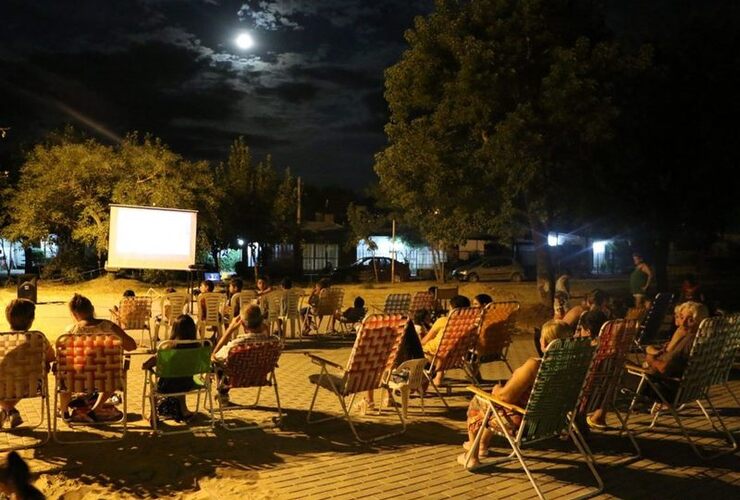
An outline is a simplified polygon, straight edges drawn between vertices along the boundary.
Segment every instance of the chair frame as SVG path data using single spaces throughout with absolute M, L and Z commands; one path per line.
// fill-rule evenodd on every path
M 386 296 L 383 308 L 383 314 L 398 314 L 409 315 L 411 303 L 411 294 L 405 293 L 391 293 Z
M 117 323 L 124 331 L 133 330 L 141 330 L 141 339 L 139 345 L 143 346 L 144 340 L 144 332 L 146 331 L 148 335 L 151 349 L 155 346 L 151 324 L 152 326 L 152 297 L 148 296 L 134 296 L 136 297 L 124 298 L 119 302 L 117 316 Z M 133 323 L 129 324 L 131 318 L 127 321 L 124 316 L 126 309 L 133 315 Z M 136 314 L 142 311 L 147 312 L 146 316 Z
M 223 323 L 220 316 L 223 302 L 224 304 L 225 295 L 217 292 L 204 292 L 198 296 L 198 305 L 200 302 L 201 298 L 205 298 L 206 304 L 206 318 L 201 320 L 201 312 L 199 306 L 197 324 L 198 334 L 201 339 L 205 339 L 206 331 L 210 328 L 216 327 L 218 339 L 223 335 Z
M 269 366 L 259 366 L 264 372 L 260 371 L 256 374 L 250 374 L 252 378 L 260 379 L 265 382 L 258 385 L 242 385 L 232 386 L 231 390 L 240 388 L 244 389 L 258 387 L 255 402 L 250 405 L 231 404 L 226 408 L 218 398 L 219 425 L 226 431 L 237 431 L 257 429 L 271 427 L 282 427 L 283 418 L 285 414 L 282 409 L 280 401 L 278 382 L 275 373 L 283 347 L 282 339 L 275 337 L 266 341 L 250 342 L 234 346 L 229 351 L 222 375 L 216 373 L 217 387 L 219 387 L 223 376 L 229 377 L 233 381 L 235 377 L 230 372 L 231 366 L 229 361 L 234 359 L 234 355 L 239 351 L 266 350 L 271 349 L 277 353 L 271 353 Z M 263 386 L 272 386 L 274 390 L 277 404 L 277 416 L 273 418 L 273 426 L 256 423 L 242 426 L 230 425 L 226 423 L 224 413 L 233 410 L 256 409 L 258 406 Z M 252 367 L 258 363 L 250 363 Z
M 466 469 L 473 452 L 477 452 L 489 418 L 493 416 L 512 450 L 509 455 L 493 461 L 488 461 L 468 470 L 477 470 L 517 458 L 539 498 L 544 500 L 543 494 L 526 463 L 522 451 L 522 445 L 560 437 L 565 431 L 576 446 L 597 483 L 597 490 L 577 498 L 588 498 L 602 492 L 604 488 L 603 481 L 595 467 L 596 463 L 592 452 L 575 424 L 576 406 L 580 398 L 585 377 L 593 358 L 594 350 L 588 339 L 574 339 L 562 340 L 558 339 L 551 343 L 545 353 L 533 386 L 526 408 L 502 401 L 473 385 L 467 388 L 487 406 L 482 425 L 465 457 Z M 509 425 L 499 413 L 497 407 L 521 414 L 522 420 L 515 435 L 507 431 Z
M 313 362 L 321 367 L 321 372 L 311 381 L 316 386 L 307 416 L 307 423 L 312 424 L 345 417 L 353 434 L 358 442 L 367 443 L 378 441 L 393 436 L 402 434 L 406 429 L 406 423 L 401 412 L 396 405 L 394 408 L 402 426 L 401 430 L 368 439 L 360 438 L 350 415 L 357 393 L 383 388 L 388 394 L 388 398 L 392 400 L 392 393 L 384 381 L 387 373 L 391 367 L 403 338 L 405 325 L 408 321 L 407 317 L 400 315 L 369 315 L 365 319 L 356 339 L 346 367 L 310 353 L 305 353 Z M 344 415 L 315 419 L 311 418 L 322 380 L 326 380 L 325 388 L 337 396 Z M 386 359 L 374 359 L 376 371 L 368 373 L 363 367 L 366 361 L 363 349 L 372 348 L 373 338 L 386 342 L 382 347 L 381 355 Z M 342 375 L 340 385 L 337 386 L 329 372 L 329 368 L 339 371 Z M 351 396 L 348 405 L 345 400 L 348 396 Z
M 166 340 L 159 343 L 156 351 L 158 365 L 161 351 L 171 349 L 176 350 L 176 346 L 180 345 L 197 344 L 202 349 L 207 349 L 209 353 L 208 358 L 208 372 L 193 373 L 192 376 L 203 375 L 203 385 L 187 391 L 167 393 L 161 393 L 156 390 L 157 383 L 161 378 L 157 373 L 157 367 L 145 371 L 142 398 L 142 416 L 146 418 L 146 402 L 149 401 L 150 411 L 148 418 L 152 426 L 152 433 L 156 435 L 169 435 L 191 433 L 195 430 L 188 425 L 186 429 L 180 430 L 166 431 L 159 428 L 159 423 L 156 413 L 156 396 L 166 397 L 175 396 L 185 396 L 193 393 L 197 394 L 195 413 L 199 412 L 201 392 L 204 397 L 204 409 L 208 402 L 207 410 L 210 417 L 210 429 L 213 430 L 215 421 L 213 405 L 210 363 L 210 352 L 212 348 L 211 341 L 204 339 L 197 340 Z
M 488 304 L 484 307 L 479 327 L 478 340 L 472 363 L 473 373 L 478 373 L 481 364 L 485 362 L 503 362 L 511 374 L 513 370 L 508 359 L 508 353 L 515 327 L 516 316 L 520 308 L 519 302 L 513 301 L 503 301 Z M 488 344 L 498 347 L 492 352 L 481 352 L 482 346 Z M 499 311 L 509 312 L 504 317 Z
M 458 308 L 450 311 L 447 323 L 441 335 L 439 346 L 431 361 L 429 369 L 425 369 L 423 373 L 448 410 L 449 406 L 433 379 L 437 371 L 445 371 L 456 368 L 462 368 L 469 379 L 475 386 L 479 383 L 474 374 L 470 362 L 465 358 L 475 346 L 478 336 L 478 327 L 481 319 L 482 309 L 469 307 L 471 308 Z
M 436 312 L 434 310 L 435 298 L 434 294 L 424 291 L 419 291 L 412 298 L 409 307 L 409 317 L 413 319 L 414 315 L 418 310 L 425 309 L 432 315 Z
M 32 340 L 34 337 L 40 346 L 40 358 L 37 366 L 38 372 L 28 372 L 23 374 L 26 383 L 31 383 L 32 378 L 37 377 L 38 394 L 35 387 L 28 386 L 29 396 L 17 397 L 17 393 L 12 391 L 13 397 L 1 398 L 10 400 L 41 398 L 40 406 L 41 417 L 39 422 L 34 425 L 20 426 L 5 432 L 12 432 L 18 430 L 34 430 L 38 428 L 46 421 L 47 427 L 46 436 L 36 443 L 28 445 L 4 447 L 0 448 L 0 452 L 28 449 L 42 446 L 49 442 L 52 435 L 49 392 L 48 391 L 48 372 L 46 368 L 46 354 L 48 341 L 41 331 L 33 330 L 29 331 L 20 331 L 0 332 L 0 342 L 4 348 L 7 343 L 7 339 L 12 336 L 17 340 L 24 339 L 8 351 L 4 349 L 0 356 L 4 365 L 6 356 L 22 346 L 34 344 Z M 15 378 L 12 386 L 17 386 L 21 378 Z M 6 385 L 4 379 L 2 385 Z M 3 391 L 3 397 L 7 393 Z
M 165 294 L 160 297 L 160 310 L 161 312 L 159 321 L 155 321 L 153 338 L 155 342 L 159 342 L 159 330 L 163 324 L 165 327 L 165 333 L 167 333 L 173 322 L 182 312 L 189 303 L 187 294 L 180 292 L 174 292 Z M 169 303 L 170 312 L 169 316 L 165 315 L 165 306 Z
M 341 311 L 344 295 L 344 289 L 339 287 L 329 287 L 319 296 L 319 300 L 315 307 L 310 307 L 304 319 L 303 331 L 310 333 L 311 330 L 315 330 L 316 334 L 321 334 L 321 326 L 324 317 L 328 317 L 327 326 L 328 329 L 323 334 L 335 333 L 335 321 L 336 313 Z
M 679 384 L 673 401 L 669 401 L 660 389 L 647 369 L 632 365 L 627 366 L 627 373 L 641 377 L 628 411 L 623 428 L 625 429 L 630 415 L 638 398 L 642 396 L 641 391 L 646 384 L 658 395 L 659 401 L 670 412 L 693 451 L 701 460 L 708 460 L 737 450 L 738 445 L 732 433 L 727 427 L 709 397 L 709 390 L 715 379 L 726 340 L 721 334 L 723 317 L 704 318 L 699 327 L 693 342 L 686 368 L 680 378 L 659 377 Z M 716 453 L 703 454 L 694 442 L 681 420 L 680 413 L 691 402 L 696 402 L 713 428 L 724 434 L 725 439 L 731 446 L 730 450 L 719 449 Z M 722 429 L 721 431 L 714 424 L 709 414 L 701 403 L 702 399 L 707 401 Z M 660 412 L 656 412 L 650 425 L 651 429 L 659 418 Z
M 641 348 L 647 345 L 655 344 L 668 339 L 661 339 L 658 334 L 665 318 L 674 302 L 674 294 L 670 293 L 659 293 L 656 296 L 646 314 L 644 320 L 640 324 L 640 328 L 636 337 L 637 348 Z
M 124 353 L 121 340 L 111 333 L 97 333 L 95 334 L 65 334 L 59 337 L 56 342 L 56 350 L 57 358 L 55 364 L 56 387 L 54 393 L 55 418 L 53 419 L 52 436 L 55 442 L 62 444 L 99 443 L 120 441 L 125 438 L 128 428 L 127 402 L 128 398 L 127 383 L 127 373 L 130 363 L 130 357 Z M 59 440 L 57 425 L 58 420 L 62 418 L 57 411 L 61 389 L 63 382 L 62 378 L 65 374 L 72 377 L 80 372 L 76 369 L 64 369 L 69 365 L 67 360 L 75 358 L 66 354 L 70 347 L 64 344 L 67 339 L 77 339 L 84 342 L 93 341 L 93 348 L 97 353 L 100 346 L 94 344 L 97 337 L 105 341 L 113 337 L 113 346 L 104 346 L 104 353 L 106 357 L 120 358 L 120 387 L 116 387 L 113 391 L 120 391 L 123 396 L 123 403 L 122 418 L 117 421 L 110 421 L 83 423 L 64 421 L 70 428 L 81 427 L 97 427 L 104 426 L 109 427 L 113 424 L 122 424 L 122 435 L 118 438 L 109 438 L 78 440 Z M 66 392 L 90 392 L 100 390 L 93 385 L 89 388 L 87 384 L 66 390 Z M 87 360 L 89 353 L 85 352 Z M 104 390 L 100 392 L 108 392 Z

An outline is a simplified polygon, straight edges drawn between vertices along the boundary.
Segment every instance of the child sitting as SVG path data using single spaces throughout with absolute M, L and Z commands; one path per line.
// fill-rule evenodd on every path
M 115 323 L 121 325 L 121 312 L 119 309 L 118 305 L 114 305 L 110 310 L 111 316 L 111 320 Z M 128 289 L 123 292 L 123 301 L 132 301 L 135 297 L 135 291 Z

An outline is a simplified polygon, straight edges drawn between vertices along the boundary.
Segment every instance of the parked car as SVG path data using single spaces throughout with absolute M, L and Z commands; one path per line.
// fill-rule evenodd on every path
M 452 272 L 452 277 L 460 281 L 465 281 L 476 282 L 480 280 L 508 280 L 517 282 L 522 281 L 526 275 L 524 268 L 517 261 L 510 257 L 500 256 L 494 256 L 483 258 L 456 268 Z
M 336 268 L 330 276 L 333 281 L 348 281 L 352 282 L 367 281 L 371 281 L 375 279 L 375 271 L 373 261 L 374 259 L 377 267 L 378 277 L 379 281 L 391 281 L 391 263 L 393 259 L 386 257 L 364 257 L 349 266 Z M 394 270 L 395 276 L 393 282 L 406 281 L 410 279 L 410 270 L 408 264 L 396 260 Z

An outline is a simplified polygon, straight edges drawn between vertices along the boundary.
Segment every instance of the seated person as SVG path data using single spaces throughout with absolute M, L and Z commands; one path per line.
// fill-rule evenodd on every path
M 497 384 L 492 391 L 492 395 L 504 402 L 510 403 L 525 408 L 541 363 L 541 358 L 529 358 L 525 363 L 515 370 L 505 385 Z M 480 464 L 479 457 L 487 456 L 490 441 L 496 431 L 501 431 L 494 416 L 490 416 L 477 449 L 471 449 L 477 433 L 484 424 L 483 420 L 487 409 L 487 404 L 474 397 L 470 402 L 467 414 L 468 441 L 463 444 L 463 448 L 472 454 L 467 466 L 472 468 Z M 570 327 L 561 320 L 551 320 L 543 325 L 540 341 L 543 353 L 553 340 L 568 338 L 572 333 Z M 509 423 L 510 431 L 515 434 L 521 422 L 521 415 L 515 412 L 499 408 L 499 414 Z M 464 466 L 466 458 L 466 452 L 458 456 L 458 463 Z
M 694 274 L 689 273 L 685 276 L 680 289 L 680 302 L 686 302 L 690 301 L 704 303 L 705 301 L 704 295 L 700 284 Z
M 432 316 L 429 310 L 425 309 L 420 309 L 415 312 L 413 320 L 413 325 L 416 332 L 420 339 L 424 337 L 432 327 Z
M 433 359 L 439 347 L 448 320 L 448 316 L 443 316 L 437 319 L 429 331 L 421 341 L 424 353 L 429 360 Z M 457 295 L 450 299 L 450 304 L 453 309 L 470 307 L 470 302 L 468 298 L 461 295 Z M 444 371 L 438 370 L 433 381 L 438 387 L 441 383 L 444 375 Z
M 222 316 L 224 319 L 237 317 L 240 313 L 240 294 L 243 289 L 243 279 L 234 276 L 229 283 L 227 291 L 228 300 L 224 303 L 222 311 Z
M 367 309 L 365 307 L 365 300 L 359 296 L 354 299 L 353 307 L 348 308 L 336 317 L 340 322 L 353 324 L 362 321 L 367 313 Z
M 7 306 L 5 312 L 6 318 L 13 332 L 24 332 L 30 330 L 35 318 L 35 305 L 32 301 L 25 299 L 13 299 Z M 17 427 L 24 422 L 16 406 L 21 399 L 14 400 L 6 400 L 0 401 L 0 428 L 2 428 L 7 421 L 11 429 Z M 46 364 L 47 373 L 50 364 L 55 358 L 54 350 L 50 343 L 44 338 L 46 357 Z M 16 356 L 23 356 L 25 349 L 20 347 L 6 354 L 6 357 L 9 361 Z
M 257 297 L 261 297 L 268 294 L 273 291 L 269 279 L 265 276 L 261 276 L 256 280 L 256 285 Z
M 268 325 L 264 324 L 262 313 L 258 305 L 252 304 L 241 312 L 240 316 L 236 317 L 232 322 L 214 348 L 212 357 L 212 361 L 221 371 L 225 365 L 229 351 L 232 347 L 251 342 L 263 342 L 275 338 L 270 335 Z M 228 403 L 228 394 L 229 390 L 228 381 L 224 380 L 221 387 L 218 388 L 219 394 L 219 398 L 222 404 Z
M 177 421 L 188 420 L 194 414 L 188 410 L 184 395 L 161 398 L 151 416 L 172 417 Z M 194 321 L 189 315 L 181 314 L 173 322 L 169 340 L 197 340 L 197 329 Z M 158 379 L 157 392 L 162 393 L 170 393 L 185 392 L 194 388 L 195 384 L 192 377 L 175 377 Z M 145 370 L 150 370 L 156 367 L 156 356 L 152 356 L 141 366 Z M 191 348 L 196 348 L 199 344 L 191 344 L 175 345 L 174 349 Z
M 154 325 L 154 334 L 155 342 L 159 342 L 159 331 L 161 324 L 163 320 L 163 316 L 171 321 L 172 315 L 171 306 L 168 300 L 166 298 L 162 305 L 162 314 L 156 315 Z M 165 288 L 165 294 L 169 294 L 176 293 L 176 289 L 172 287 Z
M 567 311 L 569 310 L 568 305 L 569 296 L 562 292 L 556 292 L 554 296 L 553 303 L 553 319 L 562 320 L 565 316 Z
M 3 497 L 26 500 L 42 500 L 45 498 L 44 494 L 33 485 L 30 475 L 29 467 L 16 451 L 11 451 L 7 457 L 7 463 L 0 466 L 0 491 L 3 495 Z
M 201 294 L 209 293 L 214 291 L 214 283 L 209 280 L 204 280 L 200 282 L 199 291 L 200 295 L 198 302 L 198 319 L 201 321 L 205 320 L 207 316 L 207 308 L 205 298 Z
M 592 339 L 598 338 L 601 328 L 608 319 L 601 309 L 593 309 L 585 312 L 582 316 L 579 322 L 579 326 L 576 330 L 574 337 L 589 337 Z
M 132 351 L 136 349 L 136 342 L 117 325 L 107 320 L 95 318 L 95 311 L 90 299 L 79 294 L 75 294 L 69 302 L 70 313 L 76 322 L 68 328 L 67 334 L 105 334 L 117 336 L 121 339 L 123 351 Z M 75 398 L 74 405 L 70 405 L 74 394 L 64 389 L 60 394 L 60 403 L 59 410 L 65 417 L 80 422 L 94 422 L 100 420 L 118 420 L 122 417 L 122 413 L 109 405 L 105 405 L 112 394 L 108 392 L 100 392 L 96 398 L 94 394 L 81 395 Z M 70 416 L 67 412 L 69 406 L 74 406 L 75 410 Z
M 121 313 L 118 305 L 114 305 L 110 310 L 111 316 L 111 320 L 120 325 L 121 323 Z M 128 289 L 123 292 L 123 302 L 132 301 L 135 297 L 135 291 Z
M 301 308 L 300 313 L 304 333 L 308 333 L 311 319 L 311 314 L 315 312 L 315 308 L 319 303 L 320 299 L 330 287 L 330 281 L 326 278 L 322 278 L 315 284 L 313 289 L 307 300 L 308 306 Z
M 487 294 L 477 294 L 473 299 L 472 303 L 472 307 L 481 308 L 485 307 L 488 304 L 494 302 L 491 296 Z

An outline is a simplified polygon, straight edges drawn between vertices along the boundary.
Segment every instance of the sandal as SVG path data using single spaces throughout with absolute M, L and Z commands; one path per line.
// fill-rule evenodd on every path
M 374 402 L 364 399 L 363 398 L 358 405 L 358 411 L 361 415 L 365 415 L 367 414 L 368 410 L 373 410 L 375 407 Z
M 478 457 L 481 458 L 485 458 L 489 456 L 489 451 L 488 449 L 484 449 L 479 446 Z M 465 441 L 462 446 L 466 451 L 470 451 L 470 448 L 471 444 L 469 441 Z
M 591 416 L 587 416 L 586 418 L 586 422 L 589 428 L 591 429 L 604 430 L 608 429 L 608 425 L 599 423 L 593 420 L 592 420 Z

